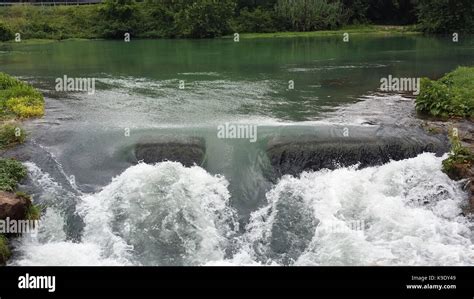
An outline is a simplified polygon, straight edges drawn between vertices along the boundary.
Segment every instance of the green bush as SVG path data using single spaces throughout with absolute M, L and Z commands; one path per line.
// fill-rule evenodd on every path
M 0 125 L 0 150 L 16 144 L 20 144 L 24 142 L 26 138 L 26 134 L 24 130 L 21 128 L 15 125 L 10 124 Z
M 0 41 L 8 41 L 13 39 L 14 37 L 14 33 L 12 29 L 8 26 L 5 24 L 0 22 Z
M 21 85 L 21 81 L 20 81 L 17 79 L 4 73 L 1 73 L 0 71 L 0 90 L 2 90 L 14 87 L 15 86 Z
M 19 162 L 15 160 L 11 159 L 0 159 L 0 191 L 6 191 L 11 192 L 15 190 L 19 181 L 26 177 L 27 171 L 25 167 Z
M 442 165 L 444 172 L 454 179 L 462 179 L 463 175 L 460 173 L 463 168 L 470 169 L 474 161 L 474 155 L 469 148 L 462 146 L 461 142 L 460 142 L 459 138 L 453 137 L 451 139 L 452 147 L 447 159 L 443 160 Z
M 416 99 L 416 108 L 418 112 L 438 117 L 474 117 L 474 67 L 460 67 L 437 81 L 433 81 L 426 78 L 422 78 L 420 85 L 420 93 Z

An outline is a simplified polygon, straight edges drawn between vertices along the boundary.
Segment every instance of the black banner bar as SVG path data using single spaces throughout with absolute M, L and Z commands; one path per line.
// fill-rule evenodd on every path
M 137 298 L 214 297 L 225 298 L 230 296 L 243 298 L 258 297 L 319 298 L 323 296 L 329 298 L 465 298 L 473 299 L 474 295 L 474 267 L 468 267 L 0 267 L 0 299 L 24 297 L 37 298 L 37 296 L 55 298 L 102 298 L 106 297 L 123 298 Z

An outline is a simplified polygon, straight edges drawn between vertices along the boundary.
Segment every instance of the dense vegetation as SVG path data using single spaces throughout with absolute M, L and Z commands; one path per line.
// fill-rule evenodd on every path
M 42 94 L 32 86 L 3 73 L 0 73 L 0 120 L 10 119 L 15 117 L 18 118 L 25 118 L 38 117 L 44 115 L 44 100 Z
M 3 73 L 0 73 L 0 150 L 1 150 L 13 145 L 24 142 L 26 135 L 23 129 L 22 129 L 14 122 L 12 120 L 43 116 L 44 112 L 44 99 L 41 93 L 32 86 Z
M 19 181 L 21 181 L 27 174 L 26 168 L 19 162 L 15 160 L 9 159 L 0 159 L 0 191 L 6 191 L 11 192 L 15 190 Z
M 169 38 L 180 37 L 203 38 L 214 37 L 236 32 L 242 33 L 253 32 L 309 31 L 335 29 L 345 25 L 362 24 L 405 25 L 419 23 L 419 28 L 425 32 L 434 33 L 472 32 L 474 27 L 474 2 L 470 0 L 293 0 L 146 0 L 142 1 L 128 0 L 105 0 L 103 4 L 79 6 L 29 6 L 25 5 L 0 8 L 0 41 L 10 40 L 14 38 L 14 33 L 20 33 L 22 38 L 50 38 L 54 39 L 77 38 L 123 38 L 126 32 L 134 37 L 151 38 Z
M 470 0 L 435 0 L 437 1 L 429 0 L 419 0 L 418 7 L 419 22 L 422 30 L 431 33 L 442 33 L 465 32 L 474 33 L 474 1 Z
M 437 117 L 474 117 L 474 67 L 460 67 L 455 70 L 447 74 L 439 80 L 435 81 L 425 78 L 421 79 L 420 93 L 417 97 L 416 102 L 416 110 L 422 113 Z

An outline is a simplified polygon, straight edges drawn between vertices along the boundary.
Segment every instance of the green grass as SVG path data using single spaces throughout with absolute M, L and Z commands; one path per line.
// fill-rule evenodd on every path
M 451 117 L 474 117 L 474 67 L 460 67 L 455 70 L 447 74 L 439 80 L 435 81 L 425 78 L 421 79 L 420 93 L 416 99 L 416 109 L 420 113 L 436 117 L 448 118 Z
M 8 245 L 8 241 L 6 237 L 4 235 L 0 234 L 0 265 L 4 264 L 7 261 L 11 254 Z
M 7 120 L 15 118 L 23 118 L 38 117 L 44 115 L 44 98 L 40 92 L 30 85 L 6 74 L 0 72 L 0 120 Z
M 0 150 L 3 150 L 18 144 L 20 144 L 24 142 L 26 138 L 26 133 L 19 125 L 12 123 L 7 123 L 9 124 L 0 125 Z
M 391 26 L 369 25 L 353 25 L 351 26 L 346 26 L 340 29 L 336 30 L 313 31 L 309 32 L 286 32 L 264 33 L 244 33 L 240 34 L 240 39 L 268 38 L 284 38 L 307 37 L 320 37 L 337 35 L 341 35 L 345 33 L 354 34 L 386 35 L 413 34 L 421 34 L 421 32 L 416 31 L 414 26 Z M 229 35 L 222 38 L 233 38 L 233 35 Z
M 42 209 L 39 206 L 31 204 L 32 205 L 29 205 L 26 215 L 26 219 L 29 220 L 39 220 L 41 216 Z
M 19 162 L 15 160 L 11 159 L 0 159 L 0 191 L 4 191 L 11 192 L 15 190 L 18 184 L 22 179 L 26 177 L 27 171 L 25 167 Z
M 40 206 L 34 205 L 32 204 L 30 195 L 26 193 L 21 191 L 14 192 L 16 197 L 26 199 L 29 204 L 28 207 L 25 218 L 29 220 L 39 220 L 41 215 L 42 210 Z

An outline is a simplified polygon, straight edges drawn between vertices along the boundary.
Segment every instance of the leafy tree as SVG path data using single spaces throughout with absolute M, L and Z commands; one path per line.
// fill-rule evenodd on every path
M 240 11 L 240 15 L 236 17 L 234 21 L 233 30 L 237 32 L 273 32 L 277 31 L 275 18 L 272 10 L 266 10 L 259 8 L 257 8 L 250 12 L 246 7 Z
M 196 38 L 210 38 L 222 35 L 226 33 L 230 32 L 230 21 L 234 13 L 235 7 L 236 5 L 235 0 L 195 0 L 177 13 L 175 19 L 178 30 L 180 36 Z
M 418 16 L 421 27 L 425 32 L 432 33 L 468 32 L 470 33 L 474 32 L 474 1 L 470 0 L 419 0 L 418 7 Z
M 367 13 L 370 5 L 370 1 L 366 0 L 343 0 L 342 2 L 345 9 L 345 11 L 346 17 L 349 23 L 366 23 L 368 22 Z
M 133 35 L 137 34 L 141 18 L 137 3 L 133 0 L 106 0 L 100 10 L 100 16 L 98 29 L 102 36 L 112 38 L 123 38 L 125 33 L 129 33 Z
M 327 29 L 334 29 L 341 25 L 343 18 L 343 9 L 342 4 L 339 0 L 335 1 L 323 0 L 278 0 L 275 8 L 277 16 L 287 30 L 300 31 L 307 31 Z

